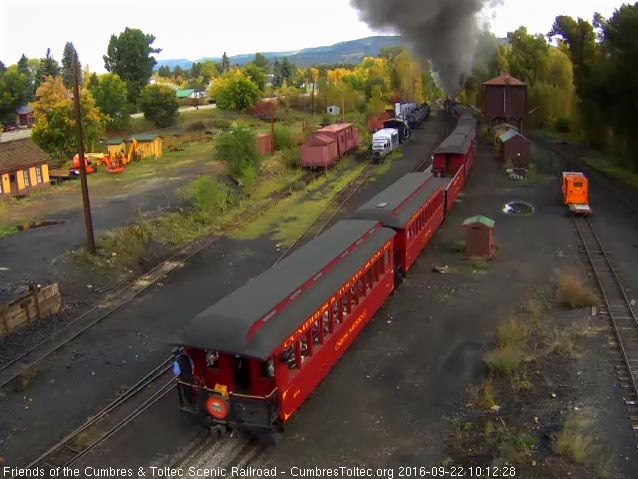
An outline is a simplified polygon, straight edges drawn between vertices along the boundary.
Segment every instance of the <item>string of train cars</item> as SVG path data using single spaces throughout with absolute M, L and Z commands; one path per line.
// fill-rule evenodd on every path
M 342 220 L 277 264 L 197 315 L 174 344 L 175 365 L 181 409 L 197 415 L 219 431 L 234 429 L 268 437 L 283 431 L 283 426 L 314 390 L 400 283 L 446 217 L 471 170 L 476 146 L 476 120 L 459 106 L 457 128 L 434 150 L 432 168 L 424 172 L 407 174 L 359 208 L 349 219 Z

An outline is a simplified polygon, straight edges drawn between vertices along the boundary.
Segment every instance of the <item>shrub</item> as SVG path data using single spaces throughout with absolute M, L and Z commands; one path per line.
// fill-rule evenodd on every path
M 209 120 L 200 120 L 194 122 L 187 125 L 186 130 L 186 131 L 191 132 L 203 131 L 210 130 L 214 123 Z
M 578 416 L 574 415 L 567 419 L 562 430 L 554 437 L 554 441 L 552 447 L 555 453 L 568 457 L 574 464 L 584 464 L 591 456 L 594 451 L 595 439 L 591 432 L 593 419 L 583 414 Z
M 295 146 L 295 140 L 293 132 L 289 128 L 281 127 L 274 127 L 274 147 L 276 151 L 278 151 L 289 148 Z
M 281 153 L 281 158 L 282 164 L 286 166 L 291 168 L 298 167 L 300 162 L 300 149 L 293 147 L 284 149 Z
M 186 189 L 186 193 L 191 199 L 194 206 L 198 212 L 203 213 L 211 214 L 223 213 L 228 207 L 230 200 L 230 193 L 226 185 L 219 183 L 216 179 L 202 176 L 191 183 Z
M 215 154 L 217 159 L 226 163 L 230 173 L 236 178 L 240 179 L 246 170 L 253 168 L 255 172 L 259 171 L 261 157 L 258 153 L 256 146 L 256 136 L 254 132 L 247 128 L 235 127 L 228 131 L 223 133 L 217 137 L 215 149 Z
M 254 115 L 263 120 L 269 120 L 273 115 L 276 111 L 276 103 L 272 101 L 260 101 L 251 106 L 248 111 L 249 113 Z
M 139 101 L 140 110 L 144 112 L 145 118 L 152 122 L 157 126 L 161 128 L 170 126 L 175 122 L 179 105 L 173 89 L 159 85 L 150 85 L 142 89 Z
M 587 306 L 594 306 L 596 303 L 596 298 L 592 290 L 584 285 L 584 281 L 577 273 L 570 271 L 561 271 L 558 276 L 558 281 L 557 298 L 560 303 L 571 308 L 577 308 Z
M 215 119 L 213 120 L 212 121 L 212 126 L 217 129 L 223 130 L 227 130 L 231 128 L 232 124 L 231 125 L 231 121 L 223 119 Z
M 484 355 L 483 360 L 490 370 L 503 374 L 510 374 L 519 368 L 520 365 L 524 358 L 524 354 L 523 351 L 511 346 L 506 347 L 502 347 L 489 351 Z

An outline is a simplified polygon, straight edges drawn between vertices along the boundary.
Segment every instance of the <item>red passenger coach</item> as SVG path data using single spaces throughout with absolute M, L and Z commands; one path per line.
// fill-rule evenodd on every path
M 426 245 L 444 219 L 444 186 L 440 180 L 431 177 L 430 173 L 409 173 L 367 202 L 351 216 L 355 218 L 379 220 L 384 226 L 397 230 L 397 235 L 394 243 L 395 253 L 395 271 L 396 281 L 400 282 Z
M 256 432 L 271 432 L 280 428 L 316 387 L 391 293 L 394 287 L 393 244 L 395 233 L 378 222 L 363 220 L 343 220 L 284 260 L 199 314 L 185 330 L 178 345 L 183 347 L 177 358 L 179 363 L 193 366 L 180 368 L 178 382 L 183 409 L 208 416 L 214 425 Z

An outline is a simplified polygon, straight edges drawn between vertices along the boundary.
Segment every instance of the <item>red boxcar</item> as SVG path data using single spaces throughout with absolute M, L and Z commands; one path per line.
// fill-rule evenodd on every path
M 336 163 L 339 157 L 338 154 L 337 142 L 331 137 L 319 133 L 315 133 L 301 146 L 301 166 L 311 168 L 322 168 L 331 166 Z
M 177 357 L 180 398 L 185 409 L 195 413 L 206 413 L 214 424 L 256 432 L 270 432 L 280 428 L 316 387 L 391 293 L 394 287 L 393 244 L 395 233 L 376 221 L 346 220 L 340 222 L 278 264 L 252 280 L 198 315 L 185 330 L 178 344 L 183 347 Z
M 441 181 L 437 181 L 428 173 L 409 173 L 367 202 L 352 215 L 353 218 L 372 219 L 380 221 L 384 226 L 395 229 L 397 233 L 394 244 L 395 270 L 396 281 L 400 282 L 444 219 L 444 186 Z
M 326 126 L 316 131 L 316 133 L 327 136 L 334 139 L 337 143 L 338 158 L 341 158 L 358 148 L 358 133 L 351 123 L 339 123 Z

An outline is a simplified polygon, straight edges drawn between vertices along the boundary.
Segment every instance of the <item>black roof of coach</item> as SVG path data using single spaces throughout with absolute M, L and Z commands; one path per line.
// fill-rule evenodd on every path
M 462 154 L 466 152 L 473 138 L 472 128 L 465 125 L 461 125 L 456 127 L 448 137 L 434 150 L 433 154 Z
M 408 173 L 396 182 L 375 196 L 353 213 L 352 217 L 359 219 L 368 219 L 380 221 L 384 226 L 402 229 L 417 211 L 436 190 L 440 185 L 433 181 L 432 177 L 424 173 Z
M 278 345 L 274 339 L 267 341 L 263 339 L 265 334 L 280 322 L 281 311 L 276 313 L 276 308 L 283 302 L 290 299 L 290 304 L 282 309 L 284 313 L 294 305 L 307 297 L 306 291 L 313 291 L 317 283 L 326 277 L 334 278 L 333 270 L 343 263 L 348 265 L 358 262 L 357 255 L 362 245 L 366 246 L 370 244 L 366 238 L 378 237 L 382 226 L 376 221 L 352 220 L 339 222 L 327 231 L 298 250 L 285 259 L 197 315 L 185 329 L 178 344 L 236 354 L 248 354 L 248 349 L 253 340 L 264 341 L 273 349 Z M 286 324 L 285 328 L 289 334 L 308 317 L 298 317 L 296 325 Z M 266 319 L 249 340 L 247 335 L 259 320 Z

